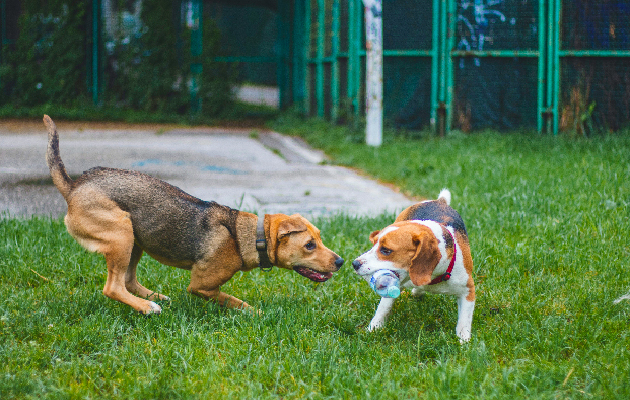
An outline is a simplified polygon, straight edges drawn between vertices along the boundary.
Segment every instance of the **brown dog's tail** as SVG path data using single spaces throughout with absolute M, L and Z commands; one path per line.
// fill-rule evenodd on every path
M 43 121 L 48 130 L 48 145 L 46 155 L 46 160 L 49 167 L 51 177 L 54 184 L 66 200 L 72 188 L 73 181 L 69 176 L 61 159 L 59 151 L 59 139 L 55 123 L 53 121 L 48 115 L 44 115 Z

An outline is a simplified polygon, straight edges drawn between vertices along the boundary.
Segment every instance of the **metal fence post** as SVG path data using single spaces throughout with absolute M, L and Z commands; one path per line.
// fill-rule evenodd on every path
M 354 109 L 354 126 L 357 127 L 360 119 L 362 104 L 360 97 L 361 89 L 361 34 L 363 30 L 363 24 L 364 18 L 362 18 L 364 8 L 361 6 L 362 0 L 351 0 L 354 4 L 354 12 L 352 16 L 355 22 L 353 29 L 353 35 L 354 39 L 352 43 L 352 51 L 354 62 L 352 79 L 353 93 L 352 101 Z
M 440 17 L 440 0 L 433 0 L 432 17 L 432 44 L 431 67 L 431 83 L 430 104 L 431 108 L 430 113 L 430 124 L 432 131 L 436 131 L 437 124 L 438 102 L 439 76 L 439 35 L 440 23 L 439 25 Z
M 0 65 L 3 61 L 3 52 L 6 39 L 6 0 L 1 0 L 0 3 Z
M 361 72 L 360 55 L 362 22 L 362 0 L 348 0 L 348 53 L 347 76 L 347 97 L 350 102 L 349 116 L 351 117 L 354 128 L 358 126 L 361 107 L 359 98 L 359 94 L 361 89 Z
M 363 0 L 365 7 L 366 31 L 366 143 L 371 146 L 380 146 L 382 143 L 382 133 L 383 111 L 382 103 L 383 87 L 383 57 L 382 34 L 382 5 L 381 0 Z
M 91 84 L 93 105 L 98 105 L 100 101 L 99 84 L 100 78 L 99 74 L 100 70 L 100 45 L 99 47 L 101 32 L 101 0 L 92 0 L 92 75 Z
M 540 134 L 544 128 L 543 124 L 544 120 L 543 118 L 546 114 L 545 99 L 544 93 L 545 93 L 545 41 L 546 23 L 545 14 L 546 0 L 539 0 L 538 5 L 538 60 L 537 83 L 537 129 Z
M 323 66 L 324 50 L 325 26 L 325 0 L 318 0 L 317 33 L 317 49 L 316 80 L 316 92 L 317 112 L 317 116 L 323 118 L 325 115 L 324 88 L 324 70 Z
M 4 51 L 4 47 L 7 41 L 6 26 L 6 0 L 0 0 L 0 67 L 4 61 L 3 55 Z M 3 81 L 0 81 L 0 94 L 4 97 Z
M 304 0 L 304 41 L 303 56 L 305 60 L 310 60 L 311 44 L 311 29 L 312 15 L 311 0 Z M 304 69 L 305 67 L 304 81 L 305 96 L 303 106 L 303 113 L 310 116 L 311 104 L 311 81 L 312 79 L 311 66 L 309 62 L 305 62 Z
M 355 39 L 354 32 L 354 28 L 356 21 L 355 14 L 356 16 L 355 7 L 355 0 L 348 0 L 348 42 L 347 46 L 348 56 L 347 70 L 346 87 L 347 99 L 351 102 L 350 106 L 351 110 L 346 110 L 350 115 L 354 110 L 354 104 L 355 100 L 354 91 L 354 82 L 353 78 L 356 60 L 355 59 L 354 45 Z
M 191 111 L 194 113 L 198 113 L 201 109 L 201 99 L 199 96 L 199 90 L 201 74 L 203 69 L 201 61 L 202 49 L 202 22 L 203 18 L 202 5 L 203 4 L 201 0 L 192 0 L 191 3 L 191 50 L 192 60 L 190 68 L 191 72 L 191 84 L 190 91 Z
M 331 66 L 331 91 L 332 105 L 331 118 L 333 122 L 337 122 L 339 114 L 339 73 L 338 69 L 339 45 L 339 25 L 340 11 L 339 0 L 333 0 L 332 11 L 332 38 L 331 55 L 332 59 Z
M 448 9 L 446 10 L 447 34 L 445 38 L 446 42 L 446 50 L 445 77 L 446 81 L 445 104 L 445 134 L 448 134 L 451 130 L 453 115 L 453 94 L 454 88 L 453 65 L 453 59 L 452 52 L 455 48 L 455 37 L 457 18 L 456 19 L 457 8 L 456 10 L 457 4 L 455 0 L 447 0 Z
M 546 63 L 547 67 L 546 76 L 546 99 L 545 128 L 547 133 L 552 132 L 553 130 L 553 108 L 554 88 L 553 84 L 554 80 L 553 74 L 555 57 L 554 58 L 555 21 L 554 11 L 555 7 L 552 1 L 547 8 L 547 17 L 546 21 L 547 25 L 547 40 Z
M 447 82 L 446 75 L 447 57 L 451 56 L 447 49 L 448 48 L 447 41 L 448 28 L 447 9 L 447 2 L 450 0 L 439 0 L 439 13 L 438 24 L 439 28 L 438 65 L 438 94 L 436 112 L 436 131 L 439 136 L 445 136 L 446 132 L 447 109 L 446 100 Z
M 292 88 L 293 97 L 292 100 L 294 104 L 299 104 L 302 108 L 304 105 L 304 77 L 306 65 L 302 56 L 303 54 L 305 42 L 304 37 L 304 33 L 301 28 L 304 16 L 304 2 L 300 0 L 294 3 L 293 24 L 293 41 L 292 64 L 292 77 L 293 81 Z
M 559 107 L 560 85 L 560 30 L 561 0 L 553 0 L 554 15 L 551 22 L 554 26 L 553 43 L 553 56 L 554 60 L 553 79 L 553 98 L 551 102 L 553 115 L 553 134 L 557 136 L 559 128 Z
M 289 7 L 290 7 L 286 0 L 278 0 L 278 7 L 276 19 L 277 23 L 277 41 L 279 48 L 276 59 L 276 79 L 278 87 L 279 103 L 279 108 L 283 108 L 287 103 L 286 98 L 289 76 L 288 77 L 289 72 L 287 66 L 287 58 L 289 55 L 289 50 L 290 44 L 286 43 L 290 40 L 291 35 L 286 33 L 290 31 L 290 24 L 288 20 L 287 14 L 290 13 Z

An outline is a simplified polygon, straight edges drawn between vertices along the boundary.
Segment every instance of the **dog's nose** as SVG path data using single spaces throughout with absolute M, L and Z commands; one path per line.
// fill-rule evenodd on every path
M 362 263 L 357 259 L 355 259 L 352 263 L 353 268 L 356 270 L 357 270 L 361 267 Z
M 341 268 L 341 267 L 344 263 L 344 259 L 340 257 L 335 260 L 335 264 L 338 269 Z

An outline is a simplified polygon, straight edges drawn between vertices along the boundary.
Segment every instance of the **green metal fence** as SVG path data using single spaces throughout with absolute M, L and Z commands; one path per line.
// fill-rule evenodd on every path
M 383 0 L 383 105 L 385 121 L 396 126 L 413 129 L 432 128 L 441 133 L 453 129 L 468 131 L 488 128 L 508 130 L 523 128 L 547 132 L 570 131 L 585 134 L 602 129 L 615 130 L 630 126 L 630 2 L 622 0 Z M 175 77 L 190 73 L 193 79 L 192 96 L 183 96 L 181 100 L 193 112 L 197 107 L 195 79 L 201 80 L 221 68 L 208 68 L 208 62 L 237 65 L 241 80 L 279 86 L 281 107 L 296 106 L 305 114 L 327 118 L 336 122 L 359 121 L 365 113 L 365 37 L 362 0 L 239 0 L 234 2 L 203 0 L 142 1 L 152 5 L 151 13 L 162 12 L 171 23 L 157 24 L 174 35 L 156 32 L 168 45 L 150 37 L 154 32 L 142 32 L 144 50 L 138 57 L 145 61 L 158 54 L 147 43 L 164 50 L 181 65 L 172 68 L 172 80 L 162 85 L 164 99 L 170 99 L 168 91 L 181 83 Z M 84 20 L 79 24 L 84 36 L 72 62 L 63 68 L 85 69 L 73 80 L 86 82 L 82 85 L 70 84 L 58 89 L 72 98 L 89 98 L 98 105 L 108 96 L 117 103 L 135 80 L 125 79 L 116 71 L 120 51 L 131 47 L 112 37 L 105 4 L 119 7 L 115 12 L 132 14 L 137 2 L 113 0 L 84 0 L 66 3 L 85 11 Z M 18 26 L 18 17 L 26 8 L 39 10 L 35 0 L 0 0 L 0 74 L 6 81 L 0 81 L 0 105 L 13 102 L 7 93 L 37 100 L 45 90 L 56 84 L 53 77 L 32 78 L 18 94 L 6 79 L 24 80 L 7 58 L 19 45 L 25 55 L 30 51 Z M 56 45 L 49 16 L 63 15 L 63 7 L 52 7 L 53 0 L 47 0 L 34 17 L 48 21 L 43 33 L 38 31 L 31 49 L 40 57 L 34 65 L 47 75 L 57 64 L 45 58 L 44 47 Z M 204 36 L 210 28 L 220 30 L 220 44 L 204 43 Z M 189 20 L 195 20 L 194 15 L 206 15 L 205 23 L 194 29 Z M 211 44 L 216 46 L 214 58 L 202 60 Z M 129 53 L 123 57 L 130 66 L 137 60 Z M 34 89 L 35 83 L 44 81 L 43 90 Z M 188 6 L 192 15 L 183 15 Z
M 241 0 L 232 2 L 201 0 L 143 0 L 137 1 L 115 0 L 0 0 L 0 106 L 27 107 L 47 103 L 73 107 L 91 103 L 99 106 L 185 113 L 211 112 L 230 103 L 231 86 L 242 82 L 280 86 L 283 106 L 290 101 L 291 51 L 292 3 L 287 0 Z M 56 92 L 63 92 L 65 97 L 61 99 Z M 57 71 L 63 78 L 55 80 Z
M 489 127 L 503 129 L 525 128 L 556 133 L 563 129 L 585 134 L 598 129 L 617 130 L 630 124 L 630 3 L 624 1 L 554 0 L 383 0 L 384 118 L 397 126 L 416 128 L 430 126 L 439 131 L 458 129 L 467 131 Z M 349 116 L 360 118 L 363 113 L 364 50 L 363 7 L 361 0 L 297 0 L 294 25 L 304 27 L 304 81 L 294 84 L 293 101 L 302 104 L 305 113 L 335 120 Z

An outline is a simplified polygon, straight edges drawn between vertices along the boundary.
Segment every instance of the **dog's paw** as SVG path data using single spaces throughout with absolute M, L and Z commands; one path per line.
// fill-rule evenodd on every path
M 370 323 L 367 329 L 370 333 L 371 332 L 375 330 L 380 329 L 385 326 L 385 321 L 378 319 L 373 319 Z
M 154 302 L 150 301 L 148 303 L 148 307 L 140 312 L 146 316 L 150 316 L 154 314 L 158 315 L 161 314 L 162 309 L 159 305 Z
M 263 311 L 257 308 L 253 307 L 249 305 L 247 305 L 238 309 L 242 311 L 242 312 L 249 315 L 254 316 L 260 317 L 264 315 Z
M 170 297 L 167 296 L 159 293 L 154 293 L 149 296 L 144 298 L 150 301 L 171 301 Z
M 460 344 L 464 344 L 469 342 L 471 338 L 471 332 L 468 330 L 463 330 L 459 332 L 458 331 L 457 335 L 459 338 Z

